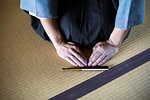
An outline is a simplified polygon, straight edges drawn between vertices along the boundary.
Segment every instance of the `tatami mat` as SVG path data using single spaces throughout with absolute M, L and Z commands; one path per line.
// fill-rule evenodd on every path
M 0 67 L 0 100 L 46 100 L 72 87 L 77 85 L 82 82 L 102 72 L 97 71 L 72 71 L 64 72 L 60 69 L 63 67 L 68 67 L 71 65 L 65 61 L 58 56 L 53 45 L 43 40 L 34 32 L 30 26 L 30 17 L 22 11 L 19 7 L 19 0 L 4 0 L 6 1 L 1 1 L 0 6 Z M 125 98 L 125 100 L 134 100 L 139 98 L 139 100 L 150 99 L 149 94 L 150 88 L 148 88 L 149 84 L 150 74 L 150 64 L 148 61 L 147 63 L 109 83 L 90 93 L 78 99 L 87 100 L 106 100 L 110 99 L 114 100 L 122 98 Z M 105 65 L 112 67 L 149 48 L 150 48 L 150 14 L 148 13 L 150 1 L 146 0 L 146 14 L 144 23 L 133 28 L 131 33 L 129 37 L 122 45 L 119 50 L 119 53 L 108 62 Z M 89 55 L 87 51 L 85 51 L 87 55 Z
M 150 100 L 150 61 L 146 63 L 132 71 L 124 75 L 113 81 L 112 81 L 98 89 L 84 96 L 77 100 Z

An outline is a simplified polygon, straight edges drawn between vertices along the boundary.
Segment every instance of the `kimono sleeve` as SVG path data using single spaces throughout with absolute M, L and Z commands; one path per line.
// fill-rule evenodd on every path
M 45 18 L 57 18 L 58 16 L 58 10 L 57 12 L 58 6 L 58 2 L 57 4 L 58 0 L 21 0 L 20 4 L 20 8 L 24 10 L 28 11 L 34 14 L 35 16 Z
M 145 0 L 119 0 L 119 5 L 117 11 L 115 22 L 115 27 L 119 27 L 118 28 L 126 30 L 132 27 L 133 26 L 143 23 L 144 21 L 145 5 Z

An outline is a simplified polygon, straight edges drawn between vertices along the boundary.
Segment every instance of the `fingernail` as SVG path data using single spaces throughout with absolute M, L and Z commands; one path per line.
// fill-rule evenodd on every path
M 103 65 L 101 64 L 101 63 L 97 65 L 99 66 Z
M 74 64 L 74 66 L 79 66 L 76 64 Z
M 83 63 L 82 65 L 81 63 L 80 67 L 84 67 Z
M 90 62 L 89 61 L 88 66 L 91 66 L 92 63 Z
M 84 62 L 84 65 L 87 66 L 87 62 L 88 61 Z
M 97 66 L 94 64 L 92 64 L 92 66 Z
M 87 63 L 85 63 L 85 66 L 87 66 Z
M 101 66 L 101 64 L 98 64 L 98 66 Z

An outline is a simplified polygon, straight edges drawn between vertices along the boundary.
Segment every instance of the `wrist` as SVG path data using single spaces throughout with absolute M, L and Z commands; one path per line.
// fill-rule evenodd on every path
M 109 44 L 110 44 L 110 45 L 115 47 L 119 47 L 121 43 L 119 42 L 117 42 L 113 40 L 110 39 L 105 42 Z
M 108 43 L 113 46 L 119 47 L 121 44 L 128 31 L 129 30 L 123 30 L 116 27 L 114 27 L 114 29 L 111 34 L 109 38 L 109 40 L 107 40 L 107 44 Z
M 56 40 L 58 41 L 53 42 L 54 46 L 56 49 L 62 45 L 66 44 L 64 43 L 66 42 L 62 39 L 60 40 Z

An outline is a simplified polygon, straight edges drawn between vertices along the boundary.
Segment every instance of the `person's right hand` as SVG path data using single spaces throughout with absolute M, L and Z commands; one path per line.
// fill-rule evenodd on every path
M 74 66 L 78 66 L 82 67 L 87 66 L 87 59 L 80 50 L 74 43 L 70 42 L 65 42 L 67 43 L 63 42 L 62 43 L 56 46 L 55 47 L 57 52 L 60 57 L 66 60 Z

